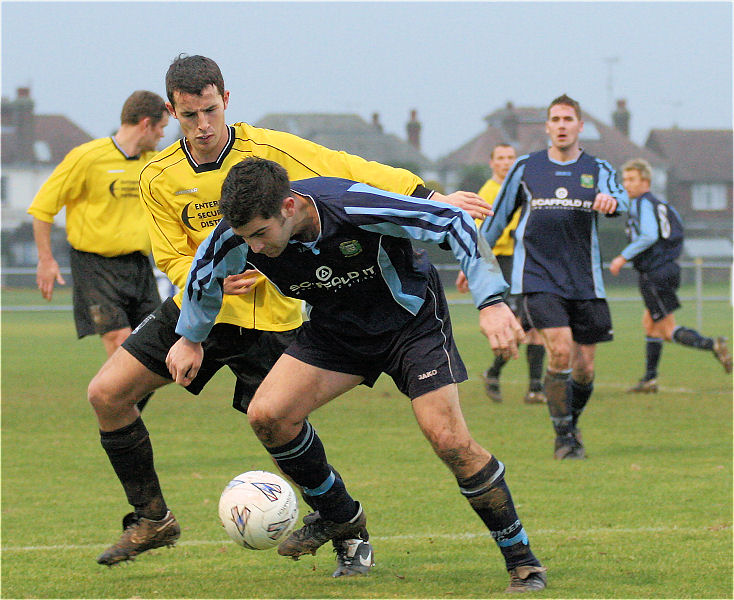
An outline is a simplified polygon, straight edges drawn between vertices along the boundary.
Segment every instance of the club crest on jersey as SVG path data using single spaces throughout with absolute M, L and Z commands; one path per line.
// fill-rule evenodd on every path
M 343 241 L 339 246 L 339 249 L 343 256 L 348 257 L 352 257 L 357 255 L 362 252 L 362 247 L 360 243 L 356 240 Z
M 585 188 L 594 189 L 594 176 L 590 174 L 582 174 L 580 177 L 580 183 L 581 187 Z
M 564 187 L 560 187 L 555 190 L 555 197 L 559 199 L 565 199 L 568 195 L 568 190 Z

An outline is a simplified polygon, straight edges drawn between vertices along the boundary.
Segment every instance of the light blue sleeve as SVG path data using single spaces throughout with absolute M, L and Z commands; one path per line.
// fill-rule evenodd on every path
M 345 203 L 344 208 L 352 223 L 364 230 L 396 237 L 408 238 L 435 244 L 448 244 L 455 257 L 466 275 L 474 302 L 477 307 L 500 300 L 509 286 L 504 280 L 496 260 L 488 246 L 478 238 L 475 224 L 471 216 L 463 210 L 446 204 L 375 189 L 364 184 L 356 184 L 348 191 L 366 194 L 360 202 Z
M 619 253 L 628 261 L 646 250 L 658 241 L 659 236 L 658 225 L 654 210 L 653 204 L 645 198 L 641 198 L 639 212 L 639 234 Z
M 198 248 L 189 273 L 183 295 L 181 310 L 175 332 L 193 342 L 203 342 L 209 334 L 222 305 L 223 291 L 222 284 L 224 277 L 244 271 L 247 263 L 248 246 L 241 238 L 233 233 L 228 224 L 223 219 Z
M 518 197 L 521 192 L 522 181 L 527 155 L 517 159 L 504 181 L 492 205 L 494 215 L 484 220 L 479 230 L 480 236 L 488 243 L 489 249 L 493 247 L 507 226 L 519 204 Z
M 599 167 L 599 173 L 598 192 L 610 195 L 616 199 L 618 204 L 615 212 L 606 216 L 613 216 L 622 213 L 627 213 L 629 210 L 630 200 L 623 186 L 617 182 L 615 171 L 608 162 L 597 158 L 596 160 Z

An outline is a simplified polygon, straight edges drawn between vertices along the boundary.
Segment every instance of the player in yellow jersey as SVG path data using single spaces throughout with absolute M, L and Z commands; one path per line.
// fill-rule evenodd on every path
M 323 147 L 286 133 L 255 128 L 242 122 L 228 127 L 224 115 L 230 98 L 217 63 L 204 56 L 181 56 L 173 61 L 166 76 L 167 108 L 179 122 L 185 137 L 158 154 L 141 173 L 140 187 L 157 265 L 182 289 L 198 245 L 204 240 L 220 219 L 218 204 L 222 184 L 231 167 L 250 155 L 270 159 L 283 165 L 292 179 L 327 176 L 348 178 L 399 193 L 448 201 L 479 214 L 488 214 L 487 206 L 477 195 L 461 192 L 445 197 L 426 189 L 421 179 L 411 173 Z M 102 444 L 135 512 L 125 517 L 123 537 L 96 559 L 107 566 L 129 559 L 148 549 L 173 544 L 180 534 L 179 525 L 165 504 L 154 466 L 152 448 L 146 428 L 135 405 L 139 398 L 172 381 L 165 362 L 169 350 L 179 338 L 175 331 L 181 303 L 181 295 L 166 301 L 142 323 L 101 369 L 89 385 L 89 398 L 98 418 Z M 260 382 L 293 339 L 302 321 L 300 302 L 282 296 L 267 280 L 251 271 L 224 280 L 225 300 L 215 326 L 204 344 L 205 356 L 197 376 L 185 388 L 197 395 L 217 370 L 226 364 L 236 376 L 233 406 L 244 412 Z M 334 540 L 338 566 L 335 577 L 367 572 L 372 564 L 372 549 L 366 539 Z M 308 518 L 320 518 L 316 512 Z
M 541 404 L 547 402 L 542 387 L 543 365 L 545 350 L 540 333 L 535 328 L 527 330 L 525 341 L 527 345 L 526 352 L 529 374 L 529 388 L 523 401 L 528 404 Z M 480 189 L 478 193 L 491 207 L 510 168 L 517 158 L 514 147 L 509 144 L 500 143 L 493 148 L 490 155 L 489 165 L 492 169 L 492 176 Z M 520 211 L 517 211 L 495 244 L 493 250 L 506 281 L 511 282 L 514 247 L 514 232 L 520 219 Z M 499 380 L 501 370 L 507 361 L 501 356 L 496 356 L 492 365 L 483 374 L 486 392 L 489 398 L 495 402 L 503 402 Z M 517 317 L 522 320 L 520 296 L 510 295 L 506 301 Z M 463 293 L 468 291 L 467 279 L 461 271 L 456 280 L 457 289 Z M 477 224 L 481 225 L 481 220 L 477 220 Z
M 113 136 L 91 141 L 71 150 L 39 190 L 27 211 L 33 216 L 33 230 L 38 253 L 37 284 L 44 299 L 51 300 L 55 283 L 65 284 L 51 247 L 50 235 L 55 215 L 66 206 L 66 230 L 71 252 L 74 315 L 78 337 L 99 334 L 109 357 L 134 328 L 161 302 L 149 258 L 151 245 L 139 196 L 138 179 L 142 168 L 155 154 L 155 147 L 163 135 L 169 117 L 163 98 L 149 91 L 136 91 L 124 102 L 120 128 Z

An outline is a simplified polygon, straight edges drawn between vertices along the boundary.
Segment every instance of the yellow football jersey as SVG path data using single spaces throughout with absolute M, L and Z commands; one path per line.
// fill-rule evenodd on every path
M 229 127 L 229 140 L 218 160 L 213 163 L 197 164 L 189 152 L 184 139 L 180 140 L 159 153 L 142 171 L 140 179 L 141 198 L 144 204 L 156 264 L 181 291 L 174 299 L 179 306 L 189 270 L 198 245 L 206 238 L 221 218 L 218 207 L 222 184 L 231 167 L 249 156 L 257 156 L 275 161 L 285 167 L 291 180 L 322 176 L 348 178 L 401 194 L 411 194 L 423 181 L 409 171 L 390 167 L 339 151 L 332 150 L 287 133 L 253 127 L 245 123 L 237 123 Z M 263 277 L 249 294 L 225 296 L 217 321 L 260 330 L 281 331 L 293 329 L 302 322 L 300 301 L 284 297 Z
M 497 241 L 493 249 L 494 255 L 512 256 L 514 252 L 514 244 L 513 233 L 519 222 L 520 214 L 520 210 L 517 210 Z M 491 207 L 502 185 L 490 178 L 481 188 L 478 193 Z M 477 225 L 481 225 L 481 220 L 477 220 Z
M 138 251 L 146 255 L 150 255 L 151 245 L 139 196 L 138 179 L 142 169 L 149 159 L 156 155 L 155 151 L 143 153 L 135 157 L 127 157 L 111 138 L 92 140 L 71 150 L 36 194 L 27 212 L 42 221 L 51 223 L 62 208 L 66 206 L 66 223 L 67 239 L 72 247 L 81 251 L 94 253 L 107 257 L 119 256 Z

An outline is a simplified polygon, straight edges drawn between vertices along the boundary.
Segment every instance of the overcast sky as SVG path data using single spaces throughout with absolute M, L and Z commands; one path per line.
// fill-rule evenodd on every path
M 433 160 L 452 151 L 485 129 L 484 117 L 509 101 L 519 106 L 546 106 L 553 97 L 565 92 L 579 100 L 586 111 L 608 123 L 615 98 L 626 98 L 632 114 L 631 138 L 642 145 L 651 128 L 732 128 L 732 5 L 728 2 L 147 2 L 1 2 L 2 23 L 2 95 L 13 98 L 18 86 L 30 86 L 38 114 L 65 114 L 95 138 L 109 135 L 117 128 L 122 101 L 135 89 L 149 89 L 164 96 L 164 74 L 171 60 L 181 52 L 207 55 L 219 63 L 231 96 L 227 120 L 254 122 L 270 112 L 356 113 L 367 120 L 377 111 L 386 131 L 405 138 L 405 124 L 413 107 L 423 124 L 422 149 Z M 167 140 L 176 128 L 169 126 Z

